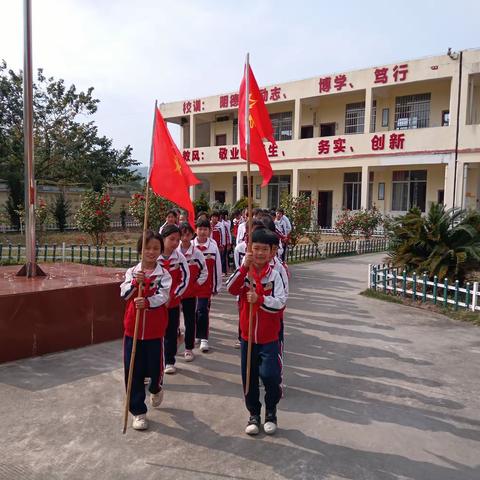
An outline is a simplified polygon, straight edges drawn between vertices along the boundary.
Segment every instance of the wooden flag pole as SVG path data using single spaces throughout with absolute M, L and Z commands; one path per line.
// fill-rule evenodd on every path
M 137 309 L 136 312 L 132 349 L 129 368 L 125 401 L 122 433 L 125 434 L 127 429 L 130 399 L 135 361 L 138 333 L 138 329 L 140 321 L 140 315 L 144 313 L 141 309 Z M 141 270 L 144 271 L 143 256 L 146 245 L 146 233 L 148 229 L 149 205 L 149 193 L 150 189 L 149 180 L 151 166 L 153 154 L 153 136 L 155 127 L 155 123 L 157 106 L 157 100 L 155 104 L 152 138 L 150 162 L 146 184 L 144 218 L 141 257 Z M 138 291 L 137 298 L 141 297 L 143 293 L 143 282 L 140 282 L 138 286 Z
M 248 218 L 247 229 L 248 235 L 247 252 L 252 253 L 252 188 L 250 162 L 250 145 L 249 96 L 250 87 L 249 76 L 249 52 L 246 56 L 245 77 L 245 128 L 246 150 L 247 172 L 247 189 L 248 193 L 247 198 Z M 249 302 L 248 340 L 247 349 L 246 380 L 245 388 L 244 392 L 245 396 L 249 393 L 251 370 L 252 342 L 253 310 L 253 304 Z M 250 288 L 250 292 L 253 292 L 253 279 L 251 273 L 252 266 L 250 266 L 248 275 Z

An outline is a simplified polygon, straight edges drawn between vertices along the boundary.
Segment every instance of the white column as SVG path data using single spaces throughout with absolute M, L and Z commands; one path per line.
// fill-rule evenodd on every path
M 365 100 L 365 116 L 364 133 L 370 133 L 371 114 L 372 108 L 372 91 L 371 87 L 366 89 Z
M 243 191 L 242 172 L 241 170 L 240 170 L 236 172 L 237 180 L 236 189 L 236 193 L 237 201 L 241 198 L 242 198 Z
M 298 169 L 294 168 L 293 170 L 292 168 L 292 195 L 296 198 L 299 194 L 298 177 L 299 173 Z
M 195 199 L 195 185 L 191 185 L 190 187 L 189 185 L 189 195 L 191 200 L 194 201 Z
M 301 101 L 298 97 L 295 101 L 294 114 L 294 124 L 293 139 L 296 140 L 300 139 L 301 123 Z
M 196 130 L 195 125 L 195 118 L 193 114 L 190 114 L 190 148 L 194 148 L 195 146 L 195 134 Z
M 367 209 L 368 207 L 368 198 L 369 176 L 369 168 L 368 166 L 364 166 L 363 165 L 362 170 L 361 197 L 361 208 Z

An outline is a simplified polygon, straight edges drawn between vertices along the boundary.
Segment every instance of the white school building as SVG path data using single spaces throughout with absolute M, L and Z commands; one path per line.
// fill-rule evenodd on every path
M 432 202 L 441 202 L 450 207 L 480 208 L 480 50 L 476 49 L 413 60 L 405 60 L 348 72 L 325 73 L 309 79 L 260 87 L 272 120 L 277 146 L 265 145 L 275 173 L 268 187 L 260 188 L 261 179 L 255 166 L 253 172 L 253 200 L 263 208 L 278 207 L 282 193 L 307 194 L 311 199 L 318 225 L 329 228 L 343 208 L 354 210 L 376 206 L 383 214 L 400 214 L 415 204 L 424 212 Z M 165 120 L 180 125 L 180 150 L 203 184 L 191 189 L 192 198 L 198 198 L 203 191 L 209 200 L 232 204 L 246 194 L 246 162 L 239 157 L 238 136 L 238 91 L 202 98 L 193 98 L 159 105 Z

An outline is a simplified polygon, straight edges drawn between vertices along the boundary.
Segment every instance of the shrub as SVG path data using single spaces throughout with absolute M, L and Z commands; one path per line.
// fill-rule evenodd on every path
M 171 202 L 166 200 L 154 194 L 150 189 L 149 196 L 148 229 L 158 230 L 161 224 L 164 222 L 167 212 L 176 205 Z M 145 195 L 138 193 L 132 194 L 132 197 L 129 206 L 130 213 L 140 224 L 143 229 L 145 207 Z
M 369 210 L 363 209 L 356 212 L 354 216 L 355 217 L 356 227 L 363 234 L 366 239 L 369 239 L 373 234 L 375 230 L 378 226 L 382 224 L 382 216 L 375 206 Z
M 82 202 L 75 216 L 75 219 L 78 229 L 90 235 L 95 245 L 101 245 L 105 239 L 105 234 L 109 227 L 111 211 L 114 202 L 105 191 L 97 192 L 92 190 L 86 193 L 83 198 Z
M 202 192 L 199 199 L 193 201 L 194 208 L 195 212 L 195 215 L 202 211 L 207 212 L 211 211 L 210 210 L 209 202 L 208 201 L 205 192 Z
M 468 273 L 479 268 L 480 262 L 480 213 L 473 211 L 446 209 L 443 205 L 433 204 L 424 218 L 418 208 L 413 208 L 405 215 L 397 217 L 393 220 L 389 228 L 390 245 L 389 256 L 394 265 L 404 267 L 407 271 L 426 272 L 431 278 L 435 275 L 442 279 L 446 277 L 463 281 Z
M 289 236 L 292 246 L 296 245 L 300 239 L 304 236 L 306 231 L 310 228 L 311 220 L 311 203 L 309 198 L 302 194 L 295 197 L 290 194 L 282 197 L 281 202 L 281 208 L 283 208 L 286 215 L 292 224 L 292 230 Z
M 352 236 L 357 228 L 357 220 L 355 214 L 347 209 L 343 209 L 341 215 L 337 219 L 335 223 L 335 228 L 342 236 L 344 241 L 350 241 Z
M 65 197 L 62 192 L 56 199 L 51 209 L 51 212 L 53 216 L 57 226 L 60 232 L 64 232 L 67 224 L 68 218 L 70 216 L 71 208 L 70 203 Z

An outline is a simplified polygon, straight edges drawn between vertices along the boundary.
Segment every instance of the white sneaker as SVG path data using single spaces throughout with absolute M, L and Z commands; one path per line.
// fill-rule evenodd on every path
M 272 435 L 276 432 L 277 428 L 277 418 L 275 413 L 269 413 L 267 412 L 265 419 L 264 428 L 264 432 L 268 435 Z
M 161 404 L 163 400 L 164 394 L 164 392 L 162 388 L 158 393 L 152 394 L 154 393 L 150 394 L 151 407 L 158 408 Z
M 164 374 L 175 374 L 177 370 L 175 366 L 176 365 L 168 364 L 167 364 L 165 368 Z
M 192 351 L 190 350 L 185 350 L 184 355 L 185 361 L 188 362 L 192 362 L 194 359 L 194 355 Z
M 132 428 L 136 430 L 146 430 L 148 427 L 148 423 L 146 419 L 146 414 L 142 414 L 140 415 L 134 416 L 132 424 Z
M 209 350 L 208 340 L 202 339 L 200 345 L 200 351 L 203 352 L 208 352 Z
M 236 349 L 240 349 L 241 345 L 241 343 L 238 339 L 235 341 L 234 348 Z
M 260 431 L 260 416 L 253 415 L 251 416 L 250 416 L 249 420 L 245 429 L 245 433 L 249 435 L 257 435 Z

